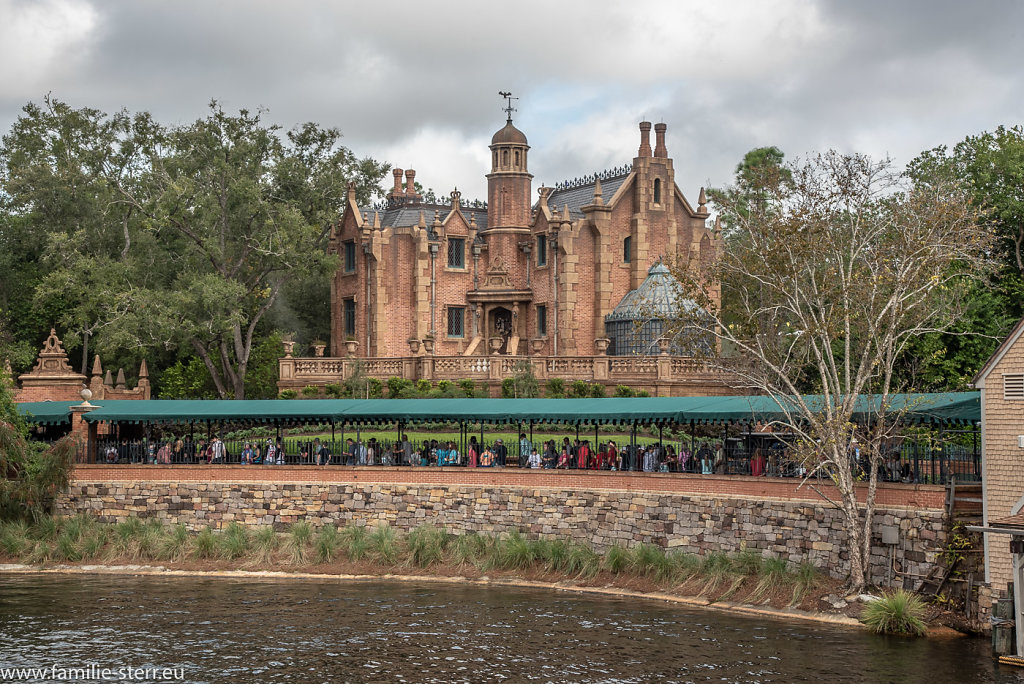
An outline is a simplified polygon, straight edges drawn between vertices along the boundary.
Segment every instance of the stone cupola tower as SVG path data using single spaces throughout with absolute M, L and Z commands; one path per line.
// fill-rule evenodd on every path
M 532 176 L 528 171 L 527 158 L 529 147 L 526 136 L 514 126 L 509 112 L 509 117 L 504 127 L 493 135 L 490 146 L 492 162 L 491 173 L 487 175 L 488 183 L 488 232 L 509 228 L 526 230 L 529 225 L 530 217 Z

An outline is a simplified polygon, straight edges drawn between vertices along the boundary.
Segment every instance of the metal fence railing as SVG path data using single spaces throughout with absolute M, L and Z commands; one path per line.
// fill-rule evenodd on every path
M 185 438 L 162 439 L 100 439 L 96 445 L 95 462 L 111 464 L 241 464 L 245 465 L 464 466 L 480 465 L 529 467 L 529 453 L 521 453 L 519 443 L 500 444 L 467 440 L 449 443 L 432 441 L 406 445 L 396 440 L 313 439 L 289 437 L 285 439 L 264 438 L 232 439 L 218 442 Z M 626 443 L 609 450 L 607 441 L 581 453 L 563 441 L 536 442 L 537 458 L 542 468 L 590 469 L 738 475 L 792 478 L 804 477 L 808 470 L 780 440 L 768 446 L 759 446 L 743 436 L 716 442 Z M 948 484 L 954 476 L 958 483 L 981 482 L 980 454 L 977 445 L 966 446 L 953 440 L 922 442 L 904 440 L 887 445 L 879 470 L 879 481 L 888 482 Z M 855 477 L 867 478 L 866 459 L 855 462 Z

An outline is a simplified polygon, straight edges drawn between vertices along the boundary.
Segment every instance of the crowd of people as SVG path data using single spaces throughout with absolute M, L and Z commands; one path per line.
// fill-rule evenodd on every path
M 449 440 L 427 440 L 414 445 L 406 435 L 391 443 L 381 443 L 375 437 L 367 440 L 348 438 L 334 450 L 332 441 L 316 438 L 305 442 L 286 441 L 278 437 L 234 442 L 230 446 L 217 436 L 193 442 L 188 436 L 159 440 L 110 440 L 101 447 L 102 459 L 108 463 L 199 464 L 283 465 L 287 463 L 303 465 L 509 467 L 548 469 L 578 469 L 658 472 L 725 473 L 726 458 L 721 444 L 702 443 L 692 455 L 687 447 L 657 442 L 649 444 L 619 444 L 611 439 L 593 446 L 589 439 L 551 439 L 535 444 L 523 433 L 516 442 L 507 446 L 501 438 L 485 444 L 472 435 L 461 451 L 457 442 Z

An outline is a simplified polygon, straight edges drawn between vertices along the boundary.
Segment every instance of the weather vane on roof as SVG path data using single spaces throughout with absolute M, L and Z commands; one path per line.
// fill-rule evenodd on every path
M 512 100 L 518 100 L 518 97 L 513 97 L 511 92 L 499 91 L 500 96 L 507 99 L 507 106 L 501 110 L 507 112 L 507 119 L 508 123 L 512 122 L 511 113 L 518 110 L 512 106 Z

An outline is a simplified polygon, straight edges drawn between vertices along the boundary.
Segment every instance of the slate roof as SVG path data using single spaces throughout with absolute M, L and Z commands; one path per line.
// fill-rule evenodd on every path
M 592 204 L 594 196 L 595 182 L 582 185 L 562 190 L 554 190 L 549 196 L 548 203 L 551 208 L 552 212 L 561 212 L 566 204 L 569 208 L 571 217 L 575 219 L 582 218 L 581 207 Z M 628 177 L 628 173 L 621 176 L 601 181 L 603 201 L 607 204 Z
M 439 213 L 439 219 L 443 222 L 451 210 L 451 205 L 413 204 L 382 210 L 376 210 L 366 207 L 360 207 L 360 212 L 365 218 L 367 214 L 372 222 L 375 211 L 380 214 L 381 226 L 386 227 L 405 227 L 417 225 L 419 222 L 421 211 L 428 226 L 433 223 L 435 210 Z M 487 209 L 462 206 L 461 211 L 469 222 L 475 216 L 477 226 L 481 231 L 487 227 Z

